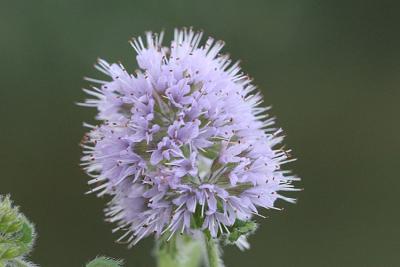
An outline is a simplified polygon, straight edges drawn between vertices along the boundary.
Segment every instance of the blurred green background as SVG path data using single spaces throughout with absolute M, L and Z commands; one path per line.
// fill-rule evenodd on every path
M 297 194 L 299 200 L 297 205 L 280 204 L 286 209 L 282 212 L 271 212 L 251 241 L 252 250 L 242 253 L 233 247 L 226 248 L 224 258 L 228 267 L 251 266 L 400 266 L 399 162 L 400 38 L 400 3 L 396 1 L 242 1 L 224 0 L 182 1 L 30 0 L 0 0 L 0 116 L 0 193 L 10 193 L 29 218 L 36 223 L 39 236 L 32 260 L 46 267 L 63 267 L 80 266 L 95 255 L 102 254 L 125 259 L 128 267 L 154 267 L 154 262 L 150 255 L 153 241 L 149 239 L 130 250 L 114 242 L 117 236 L 111 234 L 111 226 L 103 222 L 102 210 L 105 200 L 83 194 L 88 188 L 87 179 L 78 166 L 81 152 L 78 144 L 84 132 L 82 121 L 93 122 L 95 111 L 78 107 L 73 104 L 86 98 L 80 88 L 87 85 L 82 76 L 100 77 L 92 66 L 98 56 L 113 61 L 120 60 L 133 70 L 135 55 L 127 42 L 130 37 L 142 35 L 145 30 L 166 30 L 169 41 L 173 27 L 192 26 L 227 43 L 226 50 L 236 59 L 241 59 L 243 69 L 255 78 L 255 82 L 264 93 L 267 104 L 273 104 L 272 114 L 278 116 L 278 124 L 287 132 L 286 142 L 299 160 L 290 166 L 303 180 L 298 186 L 306 189 Z

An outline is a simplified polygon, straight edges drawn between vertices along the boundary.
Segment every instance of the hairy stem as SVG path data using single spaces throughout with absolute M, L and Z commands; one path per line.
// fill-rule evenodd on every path
M 157 249 L 155 254 L 157 259 L 157 267 L 199 267 L 201 262 L 201 245 L 199 241 L 187 236 L 177 236 L 172 239 L 167 243 L 157 245 Z
M 222 261 L 220 253 L 220 248 L 218 242 L 212 239 L 209 235 L 205 234 L 204 235 L 205 254 L 205 258 L 206 266 L 211 267 L 224 267 L 223 261 Z

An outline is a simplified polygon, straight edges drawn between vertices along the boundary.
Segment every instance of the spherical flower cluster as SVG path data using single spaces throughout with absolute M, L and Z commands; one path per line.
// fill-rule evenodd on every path
M 238 63 L 232 63 L 228 56 L 219 53 L 225 43 L 210 38 L 201 45 L 202 34 L 186 29 L 175 31 L 170 47 L 162 47 L 162 34 L 146 33 L 146 45 L 141 38 L 134 39 L 131 44 L 136 51 L 139 68 L 135 74 L 129 74 L 121 64 L 111 64 L 99 59 L 97 69 L 111 77 L 111 81 L 88 79 L 101 85 L 85 91 L 95 98 L 86 100 L 82 105 L 97 108 L 100 126 L 85 125 L 92 128 L 83 140 L 84 154 L 82 161 L 85 170 L 93 179 L 88 183 L 93 185 L 91 192 L 95 192 L 100 196 L 106 194 L 113 197 L 106 210 L 107 218 L 127 232 L 120 238 L 132 244 L 152 234 L 158 237 L 166 235 L 168 239 L 176 233 L 191 235 L 200 230 L 206 232 L 212 237 L 219 237 L 230 233 L 234 224 L 239 221 L 248 221 L 255 215 L 260 215 L 260 208 L 275 209 L 274 203 L 278 198 L 294 203 L 294 199 L 281 195 L 279 191 L 295 191 L 292 181 L 298 180 L 287 171 L 281 169 L 281 165 L 290 161 L 288 151 L 276 147 L 282 140 L 281 130 L 273 127 L 274 119 L 267 115 L 267 108 L 261 106 L 262 96 L 251 83 L 251 79 L 242 73 Z

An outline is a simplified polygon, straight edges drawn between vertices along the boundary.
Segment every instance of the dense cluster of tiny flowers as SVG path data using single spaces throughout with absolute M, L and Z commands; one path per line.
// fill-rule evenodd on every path
M 280 191 L 294 191 L 293 181 L 298 179 L 286 171 L 281 169 L 281 165 L 290 161 L 288 151 L 277 147 L 283 138 L 281 130 L 273 127 L 274 119 L 267 115 L 267 108 L 261 106 L 262 96 L 251 83 L 251 79 L 242 73 L 238 63 L 232 63 L 228 56 L 219 53 L 225 43 L 208 38 L 205 44 L 201 43 L 202 34 L 186 29 L 175 31 L 170 47 L 162 47 L 162 34 L 147 33 L 145 42 L 140 38 L 133 40 L 131 44 L 136 51 L 139 70 L 134 74 L 129 74 L 121 64 L 110 64 L 100 59 L 95 68 L 111 77 L 111 81 L 88 79 L 101 85 L 85 91 L 95 98 L 86 100 L 82 105 L 97 108 L 100 126 L 85 125 L 92 129 L 83 139 L 84 154 L 82 164 L 86 172 L 93 178 L 89 183 L 93 185 L 92 193 L 113 196 L 106 210 L 107 219 L 118 224 L 117 230 L 124 228 L 126 232 L 121 238 L 132 244 L 152 234 L 158 237 L 166 234 L 168 239 L 177 233 L 192 235 L 197 230 L 207 231 L 213 238 L 228 234 L 237 220 L 246 221 L 259 214 L 260 208 L 275 209 L 274 203 L 278 198 L 291 202 L 295 200 L 281 195 Z

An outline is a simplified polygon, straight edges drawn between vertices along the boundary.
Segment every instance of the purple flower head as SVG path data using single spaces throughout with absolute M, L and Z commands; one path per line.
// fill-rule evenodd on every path
M 96 98 L 87 100 L 80 105 L 98 108 L 99 126 L 90 126 L 90 131 L 84 139 L 82 165 L 92 179 L 88 183 L 94 186 L 90 192 L 113 197 L 105 211 L 108 219 L 126 232 L 120 239 L 133 244 L 150 235 L 171 237 L 178 233 L 191 235 L 198 231 L 206 231 L 213 237 L 229 236 L 240 225 L 251 220 L 256 215 L 261 216 L 262 209 L 278 209 L 274 206 L 277 199 L 292 202 L 296 200 L 282 195 L 281 191 L 295 191 L 293 183 L 297 178 L 281 168 L 283 164 L 290 162 L 288 151 L 276 147 L 282 142 L 281 130 L 273 127 L 274 119 L 267 116 L 267 108 L 261 107 L 262 97 L 248 77 L 242 73 L 237 63 L 232 64 L 228 56 L 219 53 L 225 43 L 208 38 L 205 43 L 201 43 L 202 34 L 186 29 L 175 31 L 174 39 L 168 47 L 162 46 L 162 34 L 146 33 L 146 43 L 140 37 L 131 43 L 137 54 L 138 69 L 135 74 L 129 74 L 121 64 L 110 64 L 100 59 L 96 68 L 110 77 L 109 81 L 89 79 L 100 84 L 85 92 Z M 242 234 L 235 240 L 240 248 L 249 247 Z

